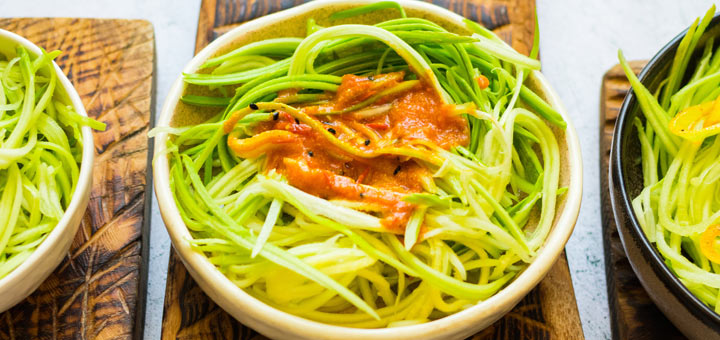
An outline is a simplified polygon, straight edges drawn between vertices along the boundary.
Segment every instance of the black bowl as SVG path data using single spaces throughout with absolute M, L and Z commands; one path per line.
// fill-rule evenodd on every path
M 640 144 L 632 121 L 640 112 L 640 108 L 632 89 L 627 95 L 621 108 L 615 127 L 610 157 L 610 193 L 613 211 L 622 243 L 632 267 L 645 289 L 658 307 L 678 329 L 691 339 L 720 339 L 720 316 L 694 296 L 666 266 L 661 255 L 649 241 L 640 226 L 631 204 L 631 200 L 639 195 L 643 187 Z M 640 73 L 639 79 L 651 92 L 655 91 L 668 73 L 678 45 L 687 32 L 686 29 L 659 51 Z M 713 37 L 720 42 L 720 14 L 715 16 L 696 47 L 695 54 L 688 67 L 686 77 L 691 73 L 708 38 Z

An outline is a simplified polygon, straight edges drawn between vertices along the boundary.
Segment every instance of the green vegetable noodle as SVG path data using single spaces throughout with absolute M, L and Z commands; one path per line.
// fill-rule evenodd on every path
M 105 125 L 76 113 L 66 96 L 60 94 L 61 88 L 52 62 L 61 52 L 55 51 L 34 58 L 24 47 L 18 46 L 16 56 L 11 58 L 0 54 L 0 279 L 6 276 L 20 265 L 33 253 L 59 222 L 68 206 L 78 181 L 80 162 L 82 158 L 82 143 L 81 126 L 89 125 L 97 129 L 104 129 Z
M 551 230 L 559 194 L 560 152 L 554 131 L 565 129 L 563 117 L 524 83 L 530 73 L 540 68 L 539 60 L 518 53 L 489 30 L 466 20 L 467 35 L 453 34 L 435 22 L 407 16 L 399 4 L 386 1 L 333 14 L 328 21 L 344 20 L 380 9 L 397 11 L 400 17 L 373 25 L 348 24 L 320 26 L 310 18 L 305 38 L 276 38 L 251 43 L 208 60 L 196 73 L 183 75 L 188 87 L 181 105 L 199 112 L 214 112 L 214 116 L 201 124 L 153 130 L 151 136 L 164 131 L 174 136 L 168 143 L 171 188 L 179 211 L 192 236 L 191 247 L 202 253 L 234 284 L 268 305 L 308 319 L 351 327 L 376 328 L 422 323 L 455 313 L 489 298 L 505 287 L 531 263 Z
M 632 202 L 639 224 L 650 242 L 654 243 L 669 269 L 677 276 L 684 285 L 704 303 L 720 312 L 720 245 L 716 240 L 720 233 L 720 180 L 720 139 L 717 135 L 720 129 L 720 52 L 713 38 L 708 39 L 702 48 L 698 48 L 700 40 L 715 12 L 714 5 L 704 17 L 696 19 L 679 45 L 667 77 L 653 94 L 640 83 L 621 53 L 619 59 L 632 86 L 645 119 L 636 118 L 634 122 L 641 148 L 644 188 Z M 693 70 L 690 62 L 697 49 L 698 58 Z

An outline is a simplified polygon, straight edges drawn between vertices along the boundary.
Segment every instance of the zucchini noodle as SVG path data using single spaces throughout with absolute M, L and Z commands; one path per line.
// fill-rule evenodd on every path
M 81 127 L 85 125 L 104 130 L 104 124 L 78 114 L 58 89 L 59 85 L 52 61 L 60 52 L 43 53 L 37 57 L 31 56 L 25 48 L 17 46 L 17 56 L 11 58 L 0 54 L 0 279 L 6 276 L 20 265 L 32 254 L 59 222 L 68 206 L 78 181 L 80 163 L 82 159 L 82 140 Z
M 468 20 L 466 29 L 474 35 L 458 35 L 429 20 L 408 17 L 397 3 L 386 1 L 333 14 L 332 18 L 347 18 L 383 8 L 397 9 L 401 16 L 372 26 L 353 24 L 322 27 L 310 18 L 307 37 L 270 39 L 249 44 L 208 60 L 197 73 L 184 74 L 184 81 L 200 91 L 182 97 L 184 104 L 215 108 L 216 115 L 205 122 L 180 128 L 156 128 L 175 136 L 168 141 L 171 187 L 179 211 L 192 236 L 190 245 L 209 259 L 228 279 L 259 300 L 284 311 L 316 321 L 352 327 L 375 328 L 422 323 L 456 313 L 496 294 L 532 262 L 550 231 L 556 212 L 560 172 L 560 152 L 553 128 L 564 130 L 563 117 L 523 83 L 528 73 L 541 67 L 538 60 L 519 54 L 491 32 Z M 443 126 L 457 127 L 457 132 L 419 130 L 436 116 L 409 123 L 410 134 L 397 133 L 405 113 L 396 113 L 401 102 L 415 95 L 413 105 L 437 99 L 436 112 Z M 308 166 L 325 158 L 342 165 L 330 171 Z M 384 164 L 392 164 L 384 174 L 393 183 L 381 185 L 374 171 Z M 329 189 L 311 179 L 305 187 L 301 177 L 329 179 Z M 297 158 L 281 155 L 299 147 L 305 148 Z M 316 150 L 304 147 L 311 140 L 321 144 Z M 433 134 L 456 137 L 449 142 Z M 356 164 L 367 164 L 354 174 Z
M 639 223 L 648 240 L 656 245 L 667 266 L 694 295 L 716 311 L 720 313 L 720 257 L 717 252 L 720 246 L 716 239 L 720 217 L 720 140 L 717 135 L 720 130 L 718 96 L 720 92 L 720 53 L 712 37 L 706 41 L 694 70 L 688 68 L 699 41 L 715 12 L 714 5 L 704 17 L 695 21 L 679 45 L 667 77 L 654 94 L 642 85 L 620 52 L 619 58 L 636 95 L 645 120 L 636 117 L 634 122 L 641 148 L 644 189 L 632 202 Z M 690 72 L 687 83 L 680 83 L 686 76 Z

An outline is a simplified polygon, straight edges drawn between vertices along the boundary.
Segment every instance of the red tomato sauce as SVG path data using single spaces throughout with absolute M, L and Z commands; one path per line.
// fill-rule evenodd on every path
M 431 174 L 428 169 L 414 160 L 404 156 L 384 155 L 368 159 L 352 155 L 329 142 L 325 137 L 307 125 L 296 120 L 287 112 L 280 112 L 275 120 L 260 124 L 254 132 L 258 134 L 273 130 L 282 130 L 290 132 L 298 137 L 263 149 L 267 155 L 265 170 L 275 169 L 286 177 L 290 184 L 304 191 L 322 198 L 365 202 L 375 207 L 384 227 L 393 232 L 402 234 L 414 206 L 402 200 L 405 195 L 423 191 L 421 182 L 430 178 Z M 462 117 L 451 113 L 434 89 L 428 85 L 420 83 L 406 91 L 381 98 L 368 108 L 372 109 L 384 106 L 384 111 L 369 117 L 359 117 L 353 112 L 330 115 L 316 114 L 320 112 L 337 111 L 350 107 L 402 82 L 404 75 L 403 71 L 367 77 L 345 75 L 337 92 L 331 101 L 317 105 L 301 107 L 302 111 L 323 123 L 323 127 L 339 139 L 348 143 L 361 150 L 373 150 L 382 146 L 402 147 L 415 140 L 430 141 L 445 149 L 470 143 L 467 121 Z

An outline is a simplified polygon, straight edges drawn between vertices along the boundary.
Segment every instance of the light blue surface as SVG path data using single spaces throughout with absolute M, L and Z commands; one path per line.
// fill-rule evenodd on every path
M 561 97 L 580 136 L 584 163 L 584 187 L 583 204 L 576 229 L 567 246 L 570 267 L 584 332 L 587 339 L 610 339 L 610 332 L 604 271 L 599 195 L 599 120 L 598 116 L 600 84 L 604 72 L 617 63 L 617 49 L 621 47 L 628 59 L 647 59 L 711 5 L 720 1 L 678 0 L 538 0 L 538 12 L 540 24 L 543 72 Z M 200 2 L 196 0 L 112 0 L 76 1 L 36 0 L 30 1 L 0 0 L 0 17 L 89 17 L 146 19 L 153 23 L 156 36 L 157 62 L 156 112 L 158 112 L 172 83 L 193 54 L 197 21 Z M 145 339 L 160 339 L 165 283 L 170 242 L 156 205 L 153 199 Z

